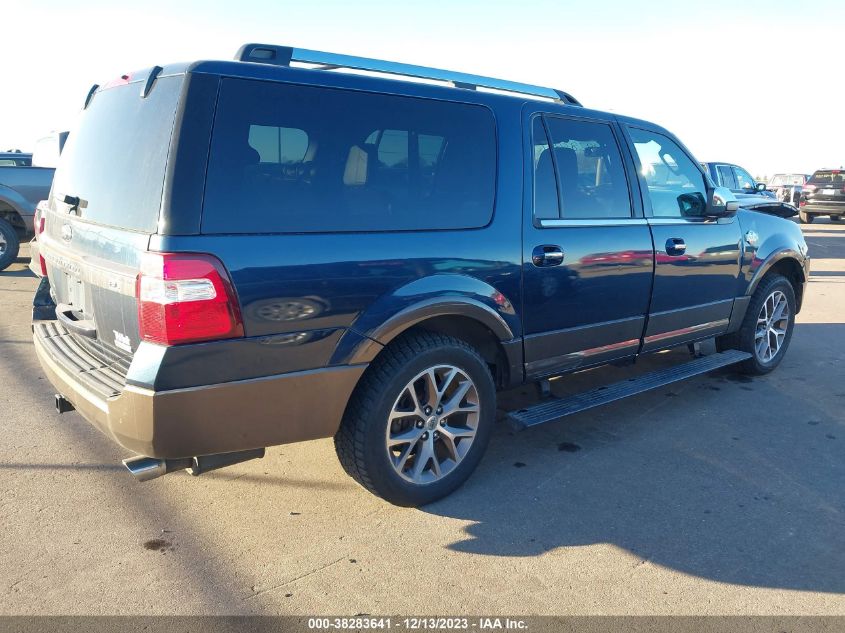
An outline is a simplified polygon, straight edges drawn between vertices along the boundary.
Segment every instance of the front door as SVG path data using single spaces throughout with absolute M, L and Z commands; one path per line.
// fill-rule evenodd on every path
M 535 114 L 528 122 L 531 133 L 526 164 L 527 198 L 523 245 L 523 312 L 524 316 L 526 375 L 534 378 L 637 354 L 644 327 L 653 276 L 653 247 L 650 233 L 638 199 L 631 195 L 628 174 L 634 171 L 630 156 L 620 151 L 623 142 L 614 121 Z
M 662 348 L 723 333 L 727 328 L 738 284 L 741 262 L 741 230 L 735 217 L 707 219 L 690 214 L 706 203 L 707 195 L 704 177 L 696 162 L 671 138 L 661 133 L 628 126 L 627 131 L 635 149 L 646 215 L 652 232 L 655 248 L 655 279 L 643 351 Z

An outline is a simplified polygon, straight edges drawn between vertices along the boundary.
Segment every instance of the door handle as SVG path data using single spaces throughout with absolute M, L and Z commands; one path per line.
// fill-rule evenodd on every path
M 532 263 L 537 267 L 547 267 L 560 265 L 564 259 L 564 252 L 558 245 L 541 245 L 534 248 L 532 252 Z
M 684 240 L 680 238 L 671 238 L 667 240 L 665 247 L 666 247 L 666 253 L 669 255 L 683 255 L 686 250 L 686 245 Z

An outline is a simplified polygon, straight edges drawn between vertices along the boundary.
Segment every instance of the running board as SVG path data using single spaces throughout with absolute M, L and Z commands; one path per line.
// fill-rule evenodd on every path
M 696 376 L 723 367 L 735 364 L 751 358 L 751 354 L 737 350 L 730 350 L 702 357 L 671 367 L 659 370 L 634 378 L 604 386 L 563 398 L 546 399 L 534 405 L 508 413 L 507 420 L 518 430 L 557 420 L 563 417 Z

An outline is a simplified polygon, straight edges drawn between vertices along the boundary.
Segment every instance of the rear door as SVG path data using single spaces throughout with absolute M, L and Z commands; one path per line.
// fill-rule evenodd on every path
M 135 285 L 141 255 L 148 247 L 150 235 L 157 232 L 172 130 L 185 76 L 159 76 L 146 98 L 141 96 L 142 77 L 121 80 L 96 92 L 69 137 L 53 182 L 44 232 L 39 238 L 41 253 L 46 260 L 49 283 L 63 321 L 78 343 L 106 358 L 128 357 L 137 349 L 139 342 Z
M 625 126 L 636 159 L 646 216 L 655 243 L 655 272 L 650 311 L 642 351 L 657 349 L 722 333 L 727 328 L 739 279 L 741 260 L 741 231 L 736 217 L 706 219 L 695 215 L 706 204 L 707 194 L 704 176 L 695 161 L 676 141 L 661 132 L 639 127 Z
M 646 318 L 653 274 L 653 247 L 650 233 L 637 199 L 632 195 L 629 178 L 634 166 L 622 148 L 615 121 L 600 118 L 568 117 L 549 114 L 533 116 L 526 121 L 529 132 L 526 166 L 526 210 L 523 253 L 525 355 L 527 374 L 535 377 L 637 354 Z

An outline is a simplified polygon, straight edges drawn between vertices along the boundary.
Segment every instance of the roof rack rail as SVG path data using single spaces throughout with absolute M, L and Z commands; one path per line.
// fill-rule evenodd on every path
M 570 105 L 581 106 L 579 101 L 566 92 L 544 87 L 487 77 L 421 66 L 354 56 L 276 45 L 250 43 L 242 46 L 235 55 L 235 60 L 283 66 L 290 66 L 292 62 L 311 64 L 322 70 L 352 69 L 447 82 L 455 87 L 473 90 L 480 88 L 485 88 L 507 92 L 542 97 Z

